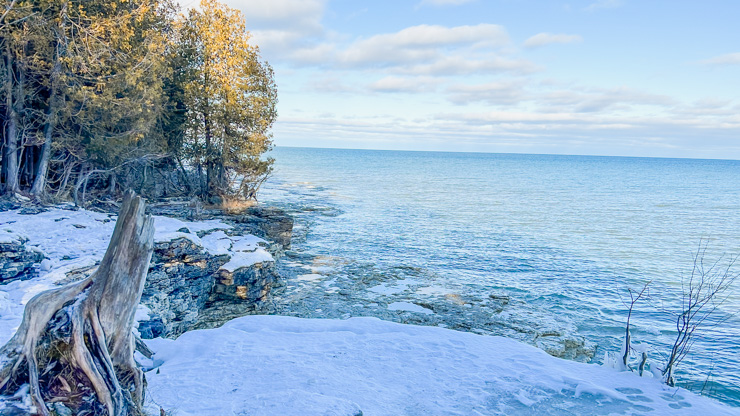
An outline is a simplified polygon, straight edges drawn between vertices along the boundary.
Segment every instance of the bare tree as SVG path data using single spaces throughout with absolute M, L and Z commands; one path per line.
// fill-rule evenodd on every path
M 13 394 L 24 385 L 30 385 L 30 397 L 38 415 L 50 416 L 52 406 L 56 410 L 60 403 L 76 414 L 106 414 L 112 416 L 141 415 L 144 385 L 143 374 L 134 361 L 135 337 L 132 332 L 135 310 L 139 303 L 152 253 L 154 228 L 152 217 L 144 214 L 145 203 L 130 190 L 125 196 L 109 246 L 96 272 L 85 280 L 41 293 L 28 302 L 21 325 L 15 335 L 0 351 L 0 394 Z
M 731 258 L 726 266 L 720 266 L 721 258 L 710 264 L 705 265 L 704 261 L 707 247 L 707 242 L 701 242 L 695 255 L 692 271 L 689 277 L 682 279 L 682 295 L 681 310 L 675 317 L 677 335 L 672 347 L 665 366 L 662 371 L 665 383 L 671 386 L 675 386 L 675 369 L 683 360 L 689 352 L 695 341 L 695 334 L 698 328 L 719 325 L 728 318 L 717 317 L 715 313 L 731 294 L 730 289 L 740 275 L 732 270 L 738 256 Z
M 644 296 L 650 295 L 649 294 L 648 288 L 652 281 L 648 281 L 639 292 L 628 287 L 628 292 L 630 296 L 630 302 L 628 308 L 628 313 L 625 331 L 625 340 L 621 360 L 623 370 L 630 369 L 629 362 L 629 358 L 633 349 L 631 346 L 631 340 L 630 325 L 631 317 L 635 304 Z M 643 350 L 641 360 L 639 367 L 640 375 L 642 375 L 647 358 L 647 353 Z

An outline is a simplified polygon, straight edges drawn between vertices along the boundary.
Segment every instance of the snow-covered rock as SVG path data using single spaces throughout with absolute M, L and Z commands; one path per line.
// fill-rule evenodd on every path
M 142 299 L 151 312 L 148 320 L 140 322 L 139 330 L 144 337 L 175 336 L 192 328 L 216 326 L 235 316 L 253 311 L 268 294 L 277 277 L 273 256 L 268 250 L 278 253 L 281 246 L 271 246 L 266 239 L 243 233 L 248 228 L 243 221 L 235 227 L 220 220 L 188 221 L 155 215 L 155 248 Z M 5 275 L 11 278 L 37 276 L 30 280 L 0 284 L 0 345 L 10 338 L 20 322 L 26 302 L 36 294 L 57 285 L 80 279 L 94 272 L 106 249 L 115 224 L 116 215 L 76 209 L 68 207 L 34 211 L 33 216 L 23 210 L 0 211 L 0 282 Z M 268 228 L 266 219 L 261 219 L 254 229 Z M 282 230 L 289 221 L 282 220 L 278 229 Z

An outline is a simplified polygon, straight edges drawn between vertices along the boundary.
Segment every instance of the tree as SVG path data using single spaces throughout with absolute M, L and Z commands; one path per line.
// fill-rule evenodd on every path
M 704 328 L 722 324 L 729 317 L 718 314 L 718 310 L 732 294 L 731 290 L 740 273 L 732 271 L 738 257 L 731 258 L 723 268 L 720 264 L 722 258 L 710 264 L 704 264 L 707 242 L 700 242 L 699 247 L 694 256 L 693 267 L 689 277 L 681 279 L 680 307 L 678 312 L 667 310 L 675 322 L 676 328 L 676 337 L 662 366 L 651 366 L 651 371 L 655 377 L 660 378 L 669 386 L 675 386 L 676 381 L 675 372 L 677 367 L 689 353 L 694 343 L 696 331 Z M 647 282 L 640 291 L 628 289 L 630 295 L 624 345 L 618 358 L 606 351 L 603 365 L 625 371 L 633 369 L 629 361 L 633 351 L 641 353 L 638 369 L 641 376 L 644 372 L 648 357 L 646 347 L 642 344 L 639 349 L 631 346 L 630 321 L 635 304 L 641 299 L 650 294 L 646 291 L 651 282 Z
M 266 62 L 261 62 L 258 48 L 249 43 L 250 37 L 241 13 L 213 0 L 202 0 L 199 9 L 191 9 L 188 15 L 181 23 L 179 35 L 179 51 L 185 66 L 181 78 L 184 104 L 187 109 L 187 120 L 183 153 L 198 173 L 200 192 L 203 197 L 218 195 L 236 195 L 245 198 L 254 197 L 249 184 L 259 183 L 261 178 L 269 174 L 272 160 L 261 160 L 260 156 L 271 148 L 271 135 L 269 131 L 276 117 L 277 92 L 272 69 Z
M 110 172 L 127 160 L 162 151 L 162 136 L 148 135 L 161 116 L 163 98 L 162 81 L 165 68 L 163 53 L 173 20 L 174 8 L 165 1 L 152 2 L 141 0 L 114 2 L 99 0 L 73 3 L 68 0 L 21 0 L 13 3 L 13 8 L 7 13 L 8 23 L 0 26 L 3 54 L 3 95 L 1 116 L 6 127 L 2 174 L 7 193 L 13 194 L 25 188 L 37 199 L 42 199 L 50 184 L 63 193 L 72 172 L 76 172 L 77 182 L 91 176 L 91 172 Z
M 177 7 L 169 0 L 92 0 L 81 2 L 66 0 L 8 0 L 0 14 L 0 116 L 3 138 L 0 166 L 0 192 L 12 197 L 21 191 L 43 202 L 49 194 L 61 200 L 71 195 L 82 204 L 88 187 L 113 196 L 117 187 L 143 189 L 160 185 L 152 176 L 157 174 L 185 194 L 198 190 L 202 197 L 235 196 L 251 199 L 272 169 L 272 160 L 260 157 L 271 148 L 270 129 L 276 117 L 276 89 L 271 66 L 260 60 L 258 47 L 251 45 L 242 14 L 213 0 L 204 0 L 200 10 L 192 10 L 187 17 L 176 18 Z
M 2 49 L 2 67 L 0 71 L 3 98 L 0 103 L 3 107 L 2 116 L 4 132 L 1 175 L 4 186 L 4 193 L 14 196 L 20 189 L 19 182 L 19 167 L 18 154 L 23 132 L 22 119 L 25 108 L 25 90 L 24 85 L 26 81 L 25 67 L 23 58 L 27 48 L 28 42 L 25 35 L 27 31 L 27 20 L 33 17 L 33 12 L 28 5 L 14 0 L 7 3 L 0 22 L 0 45 Z
M 721 258 L 711 264 L 705 265 L 704 260 L 708 243 L 701 244 L 695 255 L 692 271 L 687 279 L 682 279 L 682 289 L 681 308 L 679 312 L 675 314 L 676 332 L 676 338 L 673 344 L 662 372 L 665 383 L 671 386 L 675 386 L 675 369 L 683 360 L 689 352 L 695 340 L 694 336 L 696 331 L 701 327 L 718 325 L 726 320 L 716 316 L 715 312 L 729 297 L 731 287 L 740 275 L 732 270 L 737 257 L 731 259 L 725 267 L 720 266 Z
M 41 293 L 28 302 L 21 325 L 15 335 L 0 351 L 0 394 L 13 394 L 27 382 L 30 387 L 30 396 L 38 414 L 50 415 L 49 404 L 61 401 L 76 414 L 140 415 L 144 385 L 143 374 L 134 361 L 135 338 L 132 332 L 135 312 L 140 300 L 152 253 L 154 228 L 152 217 L 144 214 L 145 205 L 142 199 L 129 192 L 125 198 L 108 248 L 96 272 L 85 280 Z
M 57 159 L 64 162 L 57 168 L 59 172 L 77 168 L 75 192 L 95 174 L 110 176 L 114 183 L 116 170 L 129 161 L 153 154 L 164 153 L 161 137 L 149 134 L 162 113 L 162 79 L 165 71 L 164 54 L 171 10 L 166 4 L 141 0 L 123 2 L 93 1 L 76 7 L 69 35 L 67 68 L 65 75 L 65 104 L 58 116 Z

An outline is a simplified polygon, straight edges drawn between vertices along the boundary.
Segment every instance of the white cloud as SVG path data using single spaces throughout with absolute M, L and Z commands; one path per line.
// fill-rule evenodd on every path
M 599 9 L 608 9 L 621 7 L 624 4 L 622 0 L 598 0 L 587 7 L 583 10 L 590 11 L 595 11 Z
M 475 26 L 468 26 L 448 27 L 432 25 L 422 25 L 410 27 L 395 33 L 376 35 L 366 39 L 360 40 L 351 45 L 343 55 L 342 60 L 348 63 L 362 63 L 383 61 L 402 62 L 416 61 L 432 57 L 437 49 L 460 45 L 481 46 L 503 46 L 509 42 L 508 34 L 502 26 L 490 24 L 480 24 Z
M 556 34 L 544 33 L 544 32 L 535 35 L 527 39 L 524 43 L 524 47 L 533 48 L 556 43 L 564 44 L 578 42 L 580 42 L 584 39 L 579 35 Z
M 269 60 L 284 58 L 291 59 L 291 55 L 298 54 L 305 58 L 311 50 L 315 51 L 324 41 L 326 34 L 321 22 L 325 11 L 327 0 L 224 0 L 228 6 L 241 10 L 245 17 L 247 28 L 252 33 L 252 41 L 260 46 L 263 56 Z
M 619 111 L 626 112 L 637 106 L 653 106 L 661 110 L 669 110 L 678 104 L 675 100 L 665 95 L 653 94 L 629 88 L 615 88 L 607 89 L 593 88 L 589 89 L 579 88 L 573 88 L 568 90 L 558 90 L 544 93 L 537 97 L 537 102 L 544 108 L 555 108 L 561 111 L 569 111 L 577 113 L 602 113 Z
M 519 110 L 504 111 L 437 113 L 423 118 L 383 117 L 310 117 L 282 119 L 277 128 L 282 145 L 305 146 L 309 137 L 319 137 L 318 141 L 312 139 L 312 144 L 329 147 L 373 148 L 415 150 L 480 151 L 501 151 L 530 153 L 597 154 L 643 156 L 685 157 L 687 150 L 692 157 L 717 157 L 717 149 L 721 149 L 723 157 L 740 157 L 740 144 L 736 139 L 740 124 L 740 120 L 720 124 L 697 117 L 650 116 L 634 117 L 585 114 L 567 112 L 547 113 Z M 696 137 L 705 137 L 704 141 L 697 145 Z
M 472 2 L 477 0 L 423 0 L 416 6 L 422 6 L 426 5 L 433 6 L 456 6 Z
M 460 84 L 451 85 L 447 90 L 448 94 L 448 100 L 456 104 L 469 104 L 479 102 L 483 102 L 490 105 L 515 105 L 527 99 L 527 95 L 524 90 L 522 81 L 513 81 L 509 82 L 496 82 L 478 85 Z
M 450 55 L 448 56 L 440 56 L 430 61 L 416 64 L 393 68 L 396 72 L 408 74 L 444 76 L 499 73 L 502 72 L 511 72 L 517 74 L 528 74 L 540 69 L 529 61 L 518 59 L 511 59 L 494 56 L 479 59 L 468 56 L 456 55 Z
M 740 52 L 735 53 L 730 53 L 722 55 L 705 60 L 698 62 L 706 65 L 718 66 L 727 65 L 740 65 Z
M 370 84 L 368 88 L 373 91 L 380 92 L 389 92 L 393 93 L 397 92 L 414 93 L 420 93 L 433 92 L 441 82 L 438 78 L 426 77 L 409 77 L 387 76 Z
M 292 28 L 303 31 L 307 29 L 314 30 L 321 30 L 320 20 L 324 11 L 326 0 L 272 0 L 268 1 L 260 0 L 225 0 L 230 7 L 239 9 L 243 12 L 248 26 L 260 29 L 285 29 Z
M 359 39 L 336 53 L 336 64 L 346 68 L 384 68 L 390 72 L 404 74 L 441 76 L 504 71 L 527 73 L 537 69 L 531 62 L 521 59 L 514 59 L 503 56 L 501 49 L 510 43 L 506 29 L 498 25 L 488 24 L 480 24 L 473 26 L 450 27 L 427 25 L 413 26 L 394 33 L 380 34 L 364 39 Z

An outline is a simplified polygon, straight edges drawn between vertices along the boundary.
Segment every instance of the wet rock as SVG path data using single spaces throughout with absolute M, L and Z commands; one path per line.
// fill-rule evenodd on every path
M 294 223 L 293 218 L 284 211 L 273 207 L 255 206 L 247 209 L 243 215 L 235 217 L 235 221 L 239 224 L 241 229 L 270 241 L 277 243 L 285 249 L 289 249 L 291 241 L 293 227 Z
M 7 283 L 14 280 L 25 280 L 37 276 L 37 270 L 35 266 L 44 259 L 44 254 L 31 248 L 26 247 L 27 240 L 19 237 L 10 242 L 0 243 L 0 283 Z
M 483 285 L 458 285 L 423 269 L 412 267 L 377 268 L 371 264 L 341 264 L 337 261 L 322 274 L 312 274 L 312 279 L 305 279 L 306 273 L 315 273 L 312 268 L 324 263 L 320 258 L 290 251 L 286 253 L 287 260 L 279 265 L 283 285 L 273 291 L 268 313 L 310 318 L 346 319 L 352 316 L 370 316 L 401 323 L 442 327 L 479 334 L 504 336 L 536 346 L 555 356 L 581 361 L 588 361 L 594 356 L 595 346 L 579 335 L 575 326 L 508 293 L 493 293 Z M 398 308 L 399 303 L 410 306 Z

